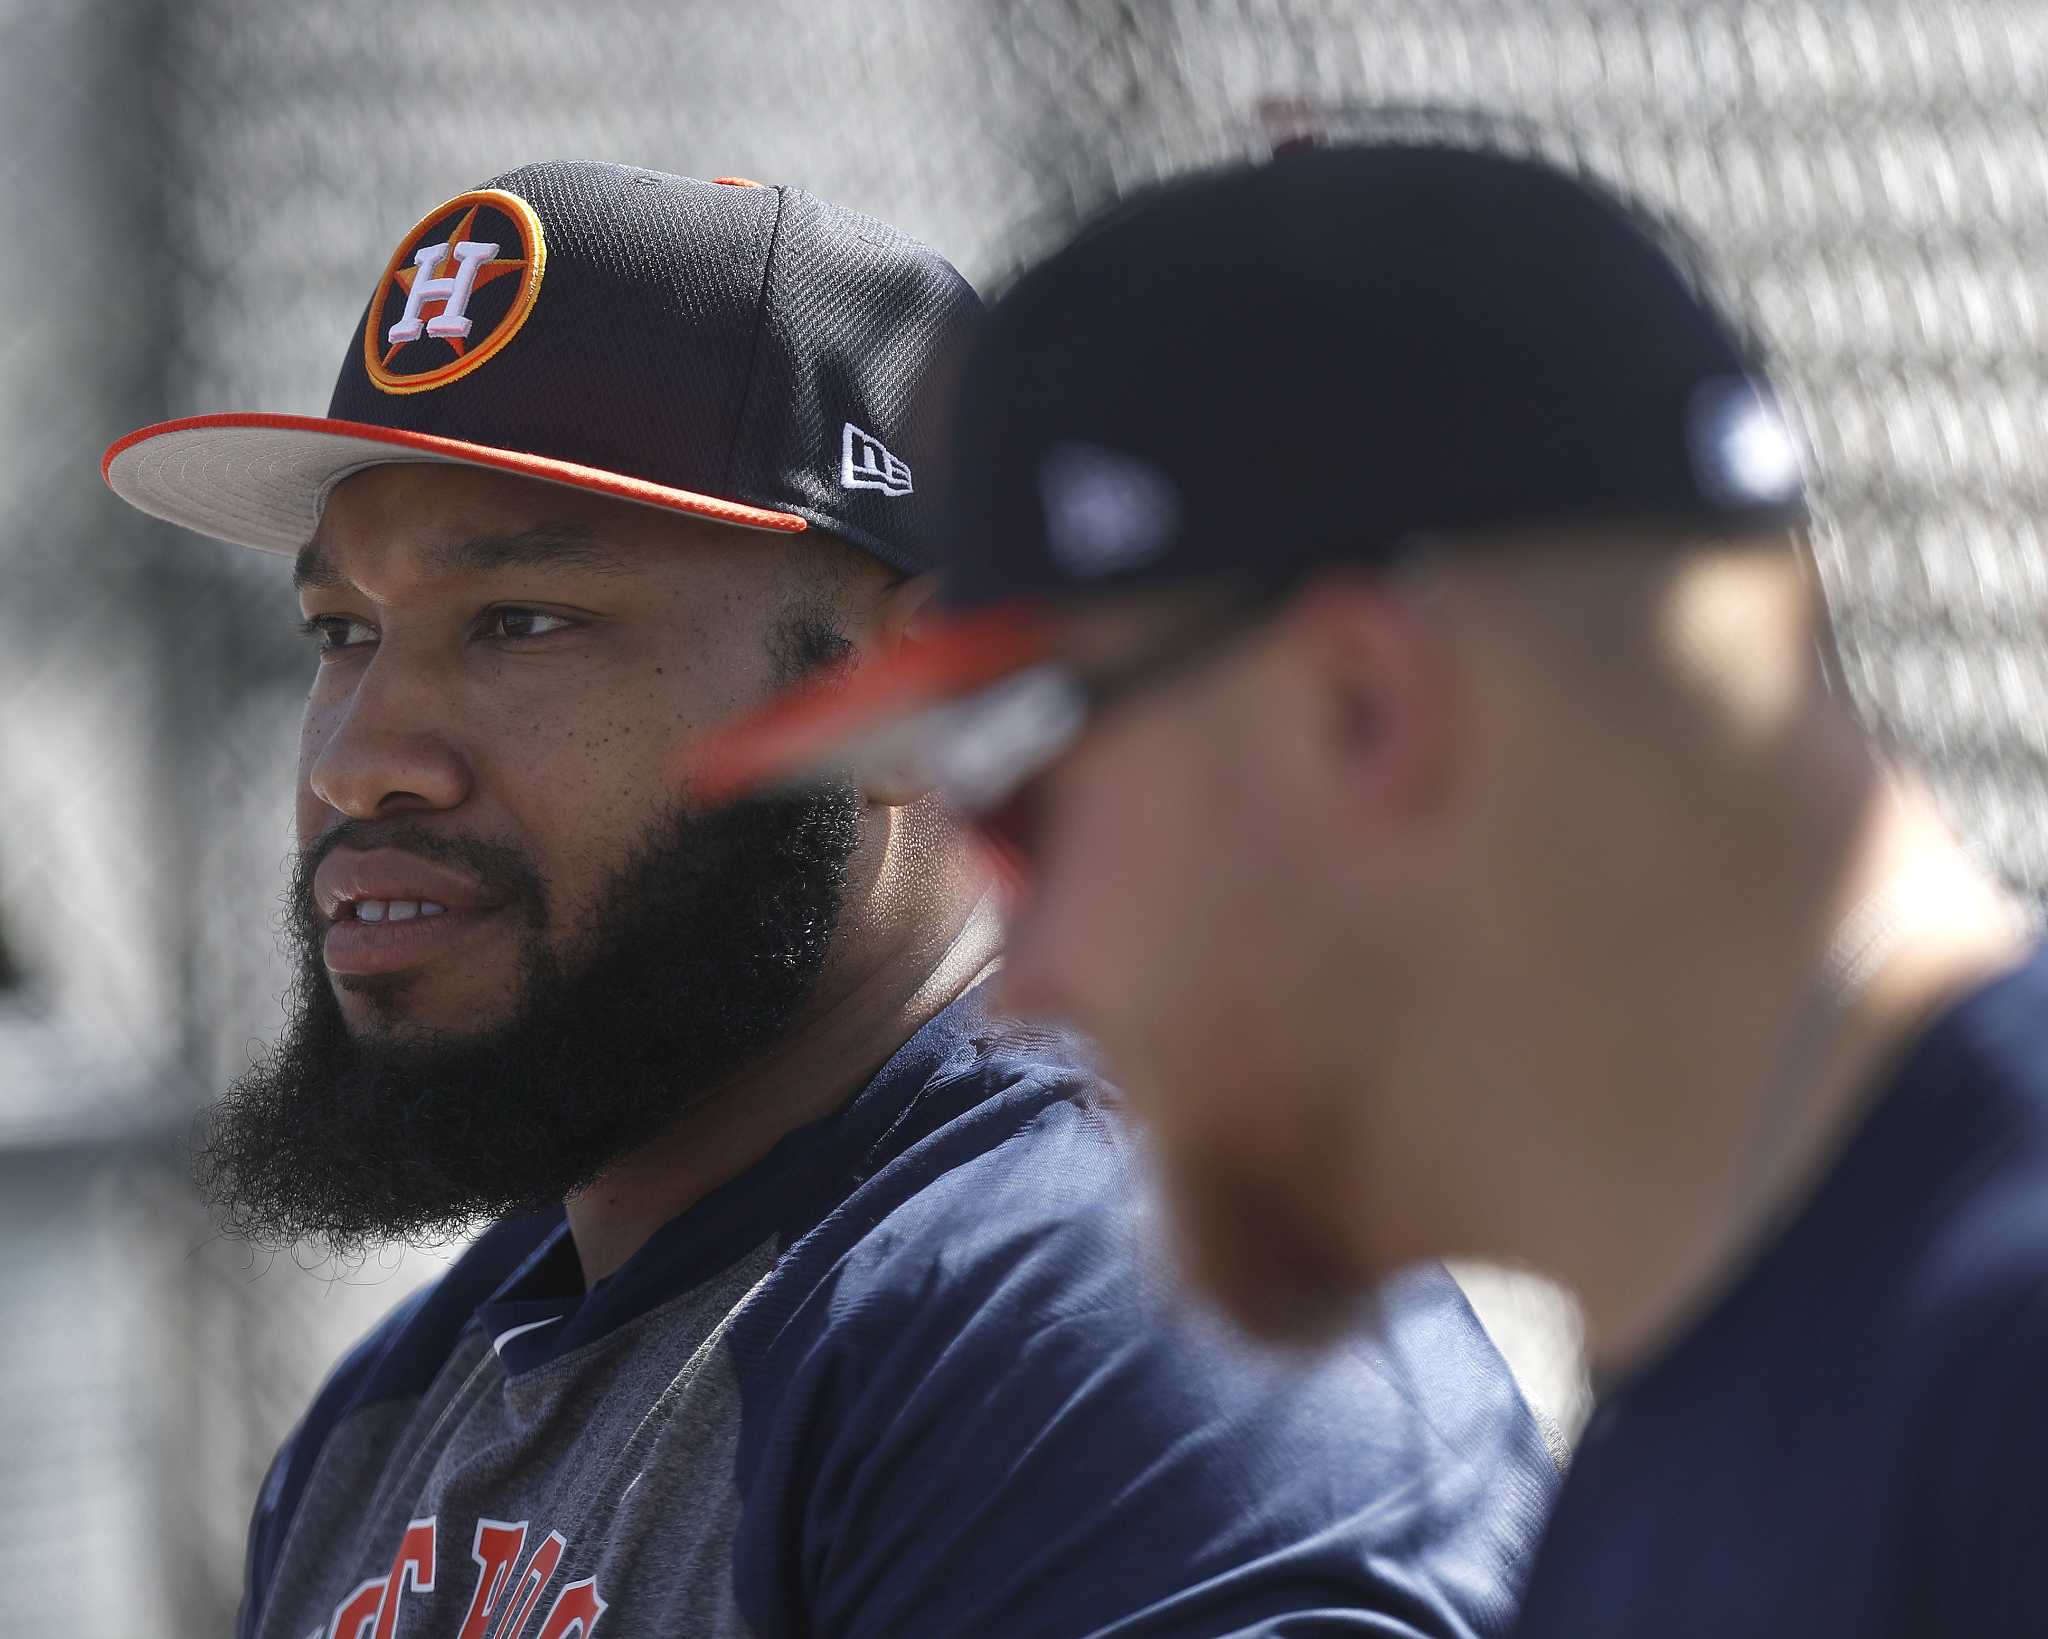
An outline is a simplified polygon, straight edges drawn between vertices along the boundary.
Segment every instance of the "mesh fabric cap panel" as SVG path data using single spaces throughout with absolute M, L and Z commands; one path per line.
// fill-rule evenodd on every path
M 728 467 L 753 346 L 761 280 L 778 199 L 774 191 L 731 187 L 605 165 L 577 163 L 527 166 L 484 184 L 529 200 L 541 220 L 547 241 L 547 265 L 532 315 L 501 353 L 452 383 L 416 393 L 388 394 L 371 383 L 362 363 L 362 317 L 353 332 L 329 414 L 548 456 L 717 495 Z
M 740 443 L 735 498 L 797 512 L 908 572 L 928 568 L 936 556 L 939 462 L 952 369 L 980 313 L 980 300 L 942 258 L 880 222 L 789 188 L 769 268 L 758 360 Z M 901 495 L 844 486 L 839 479 L 843 429 L 849 421 L 911 467 L 913 489 Z M 776 464 L 750 471 L 743 464 L 753 458 Z

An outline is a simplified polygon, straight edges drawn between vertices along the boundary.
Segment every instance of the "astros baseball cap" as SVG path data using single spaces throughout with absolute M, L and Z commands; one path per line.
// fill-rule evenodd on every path
M 1806 514 L 1801 460 L 1754 350 L 1646 215 L 1597 182 L 1534 157 L 1418 142 L 1307 148 L 1161 186 L 1119 207 L 1029 274 L 995 307 L 963 370 L 953 421 L 942 603 L 951 616 L 898 659 L 804 688 L 696 746 L 687 771 L 704 791 L 727 796 L 877 759 L 939 786 L 966 808 L 989 805 L 1070 743 L 1104 693 L 1159 668 L 1138 656 L 1113 679 L 1078 674 L 1059 660 L 1063 616 L 1102 599 L 1146 589 L 1222 584 L 1238 617 L 1252 619 L 1321 567 L 1389 568 L 1425 547 L 1586 524 L 1684 524 L 1705 535 L 1794 523 Z
M 827 530 L 907 574 L 934 563 L 939 522 L 927 474 L 938 448 L 932 389 L 959 354 L 982 310 L 973 290 L 941 257 L 895 229 L 797 190 L 728 177 L 706 181 L 605 163 L 525 165 L 435 207 L 402 238 L 372 285 L 324 417 L 265 413 L 206 414 L 146 427 L 114 443 L 101 466 L 110 487 L 144 512 L 236 544 L 289 554 L 307 544 L 332 487 L 360 468 L 389 462 L 441 462 L 491 468 L 762 531 Z

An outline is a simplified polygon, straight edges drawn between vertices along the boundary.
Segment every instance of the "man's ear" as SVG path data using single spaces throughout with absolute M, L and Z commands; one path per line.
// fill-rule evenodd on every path
M 918 642 L 934 614 L 932 604 L 940 580 L 935 572 L 898 580 L 883 590 L 876 603 L 874 628 L 882 653 L 891 654 L 905 642 Z
M 1432 804 L 1448 774 L 1453 713 L 1447 655 L 1424 598 L 1406 585 L 1376 577 L 1346 574 L 1323 578 L 1305 592 L 1290 615 L 1316 703 L 1318 733 L 1326 768 L 1338 784 L 1341 801 L 1363 822 L 1407 819 Z
M 929 573 L 898 581 L 883 590 L 875 605 L 871 648 L 876 657 L 892 657 L 905 646 L 919 643 L 933 613 L 932 601 L 938 585 L 938 575 Z M 931 794 L 931 785 L 918 778 L 915 769 L 877 766 L 864 771 L 861 782 L 862 793 L 870 802 L 887 807 L 906 807 Z

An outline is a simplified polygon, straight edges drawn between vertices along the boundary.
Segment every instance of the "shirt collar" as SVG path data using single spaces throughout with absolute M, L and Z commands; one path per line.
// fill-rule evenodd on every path
M 949 1004 L 909 1038 L 851 1099 L 827 1116 L 787 1133 L 762 1159 L 659 1228 L 617 1271 L 587 1287 L 563 1216 L 478 1310 L 474 1323 L 489 1334 L 509 1373 L 528 1371 L 595 1340 L 720 1272 L 768 1240 L 785 1247 L 824 1219 L 892 1149 L 891 1135 L 906 1122 L 947 1059 L 983 1025 L 988 1014 L 979 984 Z

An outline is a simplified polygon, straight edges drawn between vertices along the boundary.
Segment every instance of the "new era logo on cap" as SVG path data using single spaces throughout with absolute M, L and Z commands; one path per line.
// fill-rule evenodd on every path
M 907 464 L 893 454 L 878 440 L 849 421 L 843 426 L 841 480 L 847 488 L 879 490 L 893 496 L 907 495 L 913 491 L 911 470 Z
M 1788 502 L 1804 488 L 1803 464 L 1798 446 L 1776 407 L 1754 381 L 1742 376 L 1723 376 L 1699 382 L 1690 396 L 1687 412 L 1687 433 L 1696 481 L 1702 492 L 1717 503 L 1736 507 Z
M 1071 574 L 1090 579 L 1155 559 L 1165 550 L 1181 516 L 1178 494 L 1166 475 L 1129 456 L 1098 446 L 1069 441 L 1057 444 L 1045 455 L 1040 471 L 1040 493 L 1044 509 L 1047 543 L 1055 559 Z

